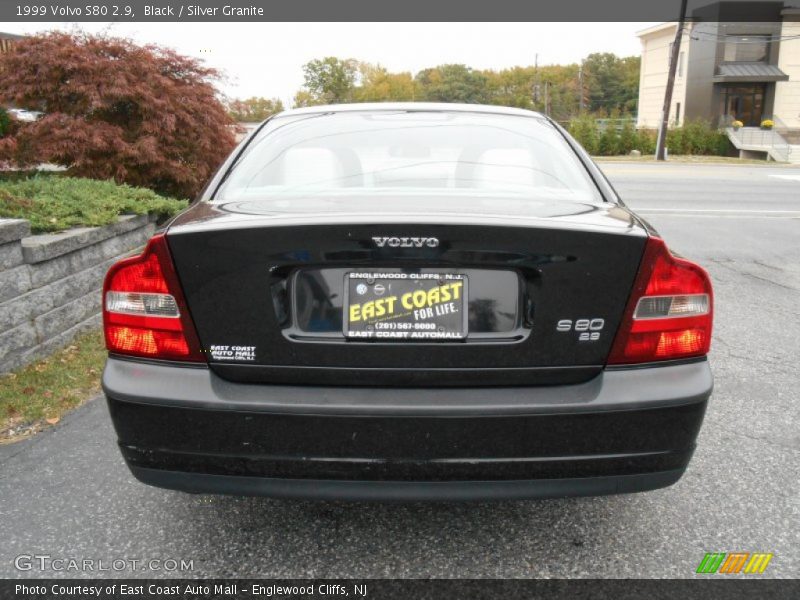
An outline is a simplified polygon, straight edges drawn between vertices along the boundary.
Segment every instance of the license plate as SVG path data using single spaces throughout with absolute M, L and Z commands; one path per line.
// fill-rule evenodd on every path
M 463 340 L 467 335 L 467 277 L 461 274 L 445 273 L 406 273 L 352 272 L 345 275 L 344 334 L 349 339 L 376 339 L 388 341 L 440 341 Z

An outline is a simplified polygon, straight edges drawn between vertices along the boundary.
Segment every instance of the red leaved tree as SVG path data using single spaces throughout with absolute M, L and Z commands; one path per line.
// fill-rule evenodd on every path
M 48 162 L 66 166 L 71 174 L 149 187 L 161 193 L 182 197 L 195 195 L 234 145 L 233 122 L 218 99 L 212 83 L 219 74 L 195 60 L 156 46 L 141 47 L 126 39 L 54 32 L 20 39 L 9 53 L 0 54 L 0 103 L 45 112 L 38 121 L 27 123 L 15 123 L 8 135 L 0 139 L 0 157 L 22 166 Z

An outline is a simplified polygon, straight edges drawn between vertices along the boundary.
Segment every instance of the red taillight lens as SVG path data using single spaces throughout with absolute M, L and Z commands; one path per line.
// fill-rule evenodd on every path
M 630 364 L 702 356 L 708 353 L 710 347 L 713 316 L 713 293 L 709 277 L 705 270 L 692 262 L 672 256 L 662 239 L 651 237 L 647 242 L 643 257 L 631 295 L 609 356 L 608 364 Z
M 195 362 L 205 361 L 171 258 L 164 234 L 158 234 L 150 240 L 142 255 L 121 260 L 112 266 L 105 278 L 103 294 L 103 311 L 106 346 L 110 352 L 135 356 Z

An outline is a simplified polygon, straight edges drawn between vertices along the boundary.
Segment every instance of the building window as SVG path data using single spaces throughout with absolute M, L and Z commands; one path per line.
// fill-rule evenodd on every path
M 720 114 L 726 117 L 726 121 L 739 120 L 746 126 L 758 126 L 763 116 L 764 100 L 766 89 L 765 84 L 735 84 L 722 87 Z
M 680 120 L 681 118 L 681 103 L 677 101 L 675 109 L 675 126 L 680 126 L 681 122 Z
M 682 50 L 679 54 L 677 69 L 677 73 L 678 77 L 683 77 L 684 65 L 684 54 L 685 54 Z
M 726 62 L 767 62 L 769 55 L 770 36 L 760 35 L 726 35 L 723 60 Z

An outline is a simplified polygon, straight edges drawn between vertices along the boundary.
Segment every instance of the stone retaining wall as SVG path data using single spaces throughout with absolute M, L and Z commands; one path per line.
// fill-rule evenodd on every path
M 61 233 L 30 236 L 29 221 L 17 219 L 0 219 L 0 374 L 29 363 L 65 345 L 81 332 L 100 325 L 101 291 L 103 278 L 109 266 L 116 260 L 143 245 L 155 230 L 154 220 L 147 216 L 123 216 L 115 224 L 94 228 L 77 228 Z

